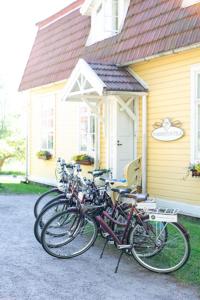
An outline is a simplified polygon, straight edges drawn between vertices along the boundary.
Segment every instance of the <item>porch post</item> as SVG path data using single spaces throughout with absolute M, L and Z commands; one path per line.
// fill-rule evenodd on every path
M 148 96 L 144 95 L 142 97 L 142 192 L 145 193 L 147 192 L 147 97 Z
M 100 164 L 100 120 L 98 116 L 100 116 L 100 104 L 98 104 L 100 103 L 96 104 L 96 110 L 97 114 L 95 114 L 95 160 L 94 165 L 95 169 L 98 169 Z

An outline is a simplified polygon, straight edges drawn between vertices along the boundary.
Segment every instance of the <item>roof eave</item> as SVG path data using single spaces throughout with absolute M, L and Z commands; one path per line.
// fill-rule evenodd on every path
M 105 89 L 103 90 L 103 94 L 104 96 L 111 95 L 126 95 L 141 96 L 148 95 L 148 91 L 130 91 L 114 90 L 109 90 Z
M 117 64 L 118 67 L 126 67 L 131 65 L 134 64 L 142 62 L 149 61 L 153 59 L 165 56 L 174 54 L 193 49 L 200 48 L 200 42 L 198 43 L 192 44 L 187 46 L 178 48 L 171 50 L 159 53 L 154 55 L 148 56 L 141 58 L 130 61 L 125 62 L 121 64 Z

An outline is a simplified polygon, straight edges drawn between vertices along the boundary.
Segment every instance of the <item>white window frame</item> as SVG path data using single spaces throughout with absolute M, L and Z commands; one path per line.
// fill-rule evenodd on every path
M 193 162 L 197 160 L 200 160 L 200 154 L 198 157 L 198 121 L 200 122 L 198 119 L 198 106 L 200 106 L 200 98 L 198 98 L 197 91 L 197 85 L 198 75 L 200 75 L 200 64 L 195 65 L 191 66 L 191 162 Z
M 97 1 L 96 1 L 91 11 L 91 28 L 90 33 L 88 39 L 86 43 L 86 47 L 97 42 L 113 36 L 118 34 L 122 29 L 124 22 L 128 9 L 130 2 L 130 0 L 99 0 Z M 97 11 L 102 4 L 103 16 L 102 15 L 103 20 L 101 22 L 104 27 L 100 35 L 98 36 L 96 31 L 95 30 L 96 21 L 96 17 Z M 118 5 L 118 16 L 114 16 L 114 1 L 117 1 Z M 118 18 L 118 28 L 115 28 L 114 23 L 114 18 Z M 108 4 L 109 2 L 110 6 L 111 11 L 108 11 Z M 109 28 L 106 27 L 108 26 Z
M 41 115 L 40 113 L 41 119 L 41 126 L 40 143 L 40 150 L 44 151 L 48 151 L 52 154 L 54 154 L 55 150 L 55 94 L 47 94 L 49 95 L 42 96 L 40 101 L 41 105 Z M 44 105 L 49 105 L 50 109 L 52 108 L 52 127 L 46 128 L 44 130 L 43 126 L 43 117 L 44 119 L 43 111 L 44 113 L 43 108 Z M 53 136 L 53 147 L 51 148 L 48 147 L 48 137 L 50 132 L 52 132 Z M 45 132 L 47 140 L 47 147 L 42 147 L 43 141 L 43 134 L 45 130 Z M 49 116 L 48 118 L 50 118 Z
M 88 121 L 88 128 L 90 128 L 90 119 L 92 115 L 94 117 L 94 121 L 95 127 L 96 127 L 95 116 L 90 110 L 88 106 L 87 108 L 87 105 L 83 103 L 81 103 L 79 107 L 79 133 L 78 135 L 79 139 L 78 148 L 78 152 L 81 154 L 86 154 L 92 156 L 94 159 L 96 156 L 96 138 L 97 140 L 96 128 L 95 129 L 94 127 L 94 132 L 95 133 L 91 133 L 91 135 L 93 134 L 94 136 L 94 151 L 92 151 L 88 146 L 87 150 L 81 150 L 81 142 L 80 144 L 81 138 L 80 140 L 81 132 L 80 120 L 81 114 L 81 109 L 83 106 L 86 107 L 87 111 L 85 114 L 86 117 L 87 115 Z M 88 135 L 90 134 L 89 132 L 85 133 Z

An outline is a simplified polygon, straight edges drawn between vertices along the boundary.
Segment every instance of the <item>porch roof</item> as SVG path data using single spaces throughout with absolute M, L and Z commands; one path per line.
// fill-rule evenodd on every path
M 131 74 L 129 72 L 126 68 L 122 67 L 118 67 L 114 64 L 92 63 L 88 63 L 83 59 L 79 59 L 68 81 L 64 90 L 63 100 L 76 99 L 78 98 L 78 101 L 80 101 L 80 96 L 87 95 L 96 95 L 100 96 L 105 95 L 109 93 L 114 94 L 126 93 L 130 94 L 143 94 L 148 92 L 146 88 Z
M 105 84 L 104 91 L 117 91 L 136 92 L 147 92 L 147 89 L 132 75 L 125 68 L 119 67 L 113 64 L 91 63 L 87 63 L 102 81 Z

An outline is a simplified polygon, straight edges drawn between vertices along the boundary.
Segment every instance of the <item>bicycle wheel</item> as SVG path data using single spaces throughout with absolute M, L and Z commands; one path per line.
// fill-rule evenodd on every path
M 134 257 L 138 263 L 147 269 L 154 272 L 161 273 L 170 273 L 175 271 L 182 267 L 187 261 L 189 257 L 190 253 L 190 245 L 188 236 L 185 230 L 182 226 L 177 223 L 163 223 L 159 224 L 156 228 L 158 230 L 152 230 L 147 221 L 143 225 L 143 231 L 138 231 L 141 227 L 136 226 L 132 229 L 131 236 L 133 246 L 131 252 Z
M 162 246 L 163 248 L 167 239 L 168 235 L 167 228 L 163 222 L 153 222 L 148 220 L 144 220 L 146 221 L 142 224 L 135 223 L 134 231 L 132 228 L 128 236 L 128 240 L 127 244 L 131 244 L 137 243 L 137 244 L 138 250 L 140 246 L 140 256 L 150 257 L 155 255 L 162 250 Z M 160 235 L 158 240 L 162 241 L 162 245 L 160 242 L 160 247 L 155 247 L 156 241 L 158 234 Z M 148 234 L 148 239 L 147 236 L 147 232 Z
M 41 238 L 41 242 L 44 249 L 47 253 L 55 257 L 65 259 L 71 258 L 82 254 L 88 250 L 94 243 L 97 237 L 98 232 L 96 223 L 94 219 L 88 215 L 81 215 L 78 209 L 70 208 L 66 211 L 56 215 L 47 222 L 42 232 Z M 49 230 L 52 234 L 48 235 Z
M 34 225 L 34 233 L 35 237 L 40 244 L 41 242 L 41 236 L 42 230 L 44 227 L 44 226 L 49 220 L 51 218 L 55 215 L 66 210 L 68 207 L 68 202 L 65 197 L 65 199 L 57 201 L 56 201 L 53 203 L 44 208 L 37 218 Z M 50 235 L 50 230 L 49 233 Z
M 54 197 L 63 193 L 57 188 L 54 188 L 44 193 L 40 196 L 39 197 L 36 201 L 35 205 L 34 206 L 34 214 L 35 218 L 37 218 L 41 211 L 44 206 Z

